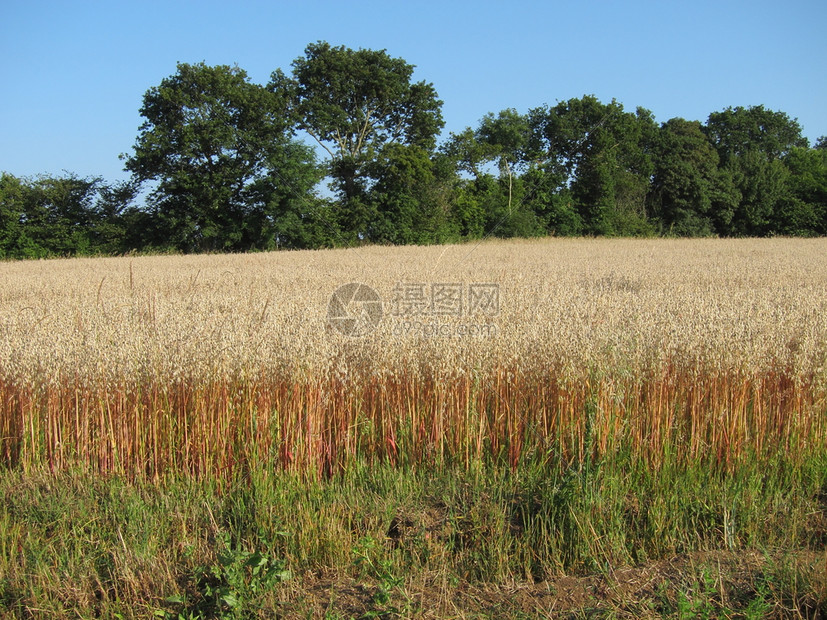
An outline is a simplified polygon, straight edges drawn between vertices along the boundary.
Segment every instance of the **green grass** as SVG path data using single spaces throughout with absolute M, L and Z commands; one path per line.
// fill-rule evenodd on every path
M 616 600 L 594 587 L 569 610 L 574 616 L 631 617 L 649 614 L 676 617 L 814 617 L 827 612 L 827 454 L 743 460 L 737 467 L 724 469 L 710 463 L 678 464 L 667 459 L 659 470 L 620 452 L 596 462 L 577 462 L 563 469 L 525 462 L 517 468 L 493 466 L 413 468 L 357 465 L 330 480 L 314 480 L 257 467 L 242 478 L 226 481 L 173 478 L 154 484 L 86 474 L 4 471 L 0 481 L 0 615 L 11 617 L 274 617 L 408 617 L 433 613 L 458 617 L 542 615 L 562 576 L 611 584 L 624 566 L 646 571 L 679 557 L 686 560 L 679 571 L 663 571 L 657 585 Z M 533 611 L 506 593 L 519 585 L 537 593 Z M 745 577 L 739 573 L 737 558 L 757 555 L 761 562 Z

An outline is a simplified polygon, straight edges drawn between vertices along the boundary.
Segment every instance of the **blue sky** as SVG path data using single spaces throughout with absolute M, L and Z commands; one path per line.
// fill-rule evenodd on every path
M 131 151 L 141 120 L 138 112 L 144 92 L 175 72 L 177 62 L 238 65 L 257 83 L 265 84 L 274 68 L 288 69 L 308 43 L 320 40 L 353 48 L 384 49 L 416 66 L 414 79 L 432 82 L 444 103 L 445 135 L 476 124 L 484 114 L 511 107 L 521 111 L 590 93 L 607 102 L 615 97 L 628 111 L 640 106 L 650 109 L 660 123 L 677 116 L 702 121 L 712 112 L 731 106 L 760 104 L 798 119 L 811 142 L 827 132 L 827 4 L 824 0 L 756 1 L 565 1 L 389 2 L 307 0 L 302 2 L 190 1 L 173 0 L 138 2 L 93 1 L 0 0 L 0 170 L 19 176 L 72 173 L 114 180 L 126 178 L 118 154 Z

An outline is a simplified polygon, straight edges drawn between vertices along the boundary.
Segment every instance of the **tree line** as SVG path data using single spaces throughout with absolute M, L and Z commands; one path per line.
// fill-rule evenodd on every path
M 735 107 L 711 113 L 705 122 L 674 118 L 658 125 L 648 109 L 627 110 L 616 100 L 606 103 L 588 95 L 520 112 L 511 108 L 484 116 L 475 127 L 437 141 L 444 124 L 437 92 L 431 83 L 412 81 L 414 66 L 383 51 L 347 48 L 320 42 L 309 45 L 287 73 L 276 69 L 267 85 L 254 84 L 240 67 L 178 63 L 176 72 L 145 93 L 140 111 L 143 121 L 131 152 L 121 156 L 131 179 L 117 183 L 75 176 L 24 178 L 0 174 L 0 258 L 14 258 L 154 252 L 227 252 L 348 246 L 358 244 L 427 244 L 495 237 L 526 237 L 552 235 L 661 236 L 814 236 L 827 234 L 827 139 L 810 146 L 795 118 L 760 106 Z

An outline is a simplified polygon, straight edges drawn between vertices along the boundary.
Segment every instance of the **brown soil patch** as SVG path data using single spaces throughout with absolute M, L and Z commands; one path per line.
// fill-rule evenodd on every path
M 425 575 L 388 589 L 384 599 L 381 582 L 346 576 L 308 576 L 294 580 L 280 608 L 284 618 L 354 618 L 377 617 L 446 618 L 573 618 L 746 617 L 750 609 L 761 617 L 827 619 L 827 555 L 815 551 L 773 556 L 756 552 L 705 552 L 677 556 L 634 567 L 622 567 L 591 575 L 566 575 L 539 583 L 479 584 L 433 575 Z M 793 579 L 793 567 L 798 573 Z

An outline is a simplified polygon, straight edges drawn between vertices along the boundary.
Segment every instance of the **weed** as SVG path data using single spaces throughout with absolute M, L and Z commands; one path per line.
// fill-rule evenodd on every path
M 165 602 L 174 607 L 175 611 L 157 611 L 156 615 L 167 618 L 193 618 L 208 617 L 231 618 L 247 617 L 260 606 L 258 602 L 262 596 L 271 592 L 275 586 L 291 578 L 291 572 L 286 570 L 284 562 L 269 557 L 258 551 L 252 552 L 231 546 L 229 534 L 219 537 L 222 549 L 217 556 L 217 563 L 197 568 L 192 577 L 197 593 L 192 599 L 184 595 L 169 596 Z

